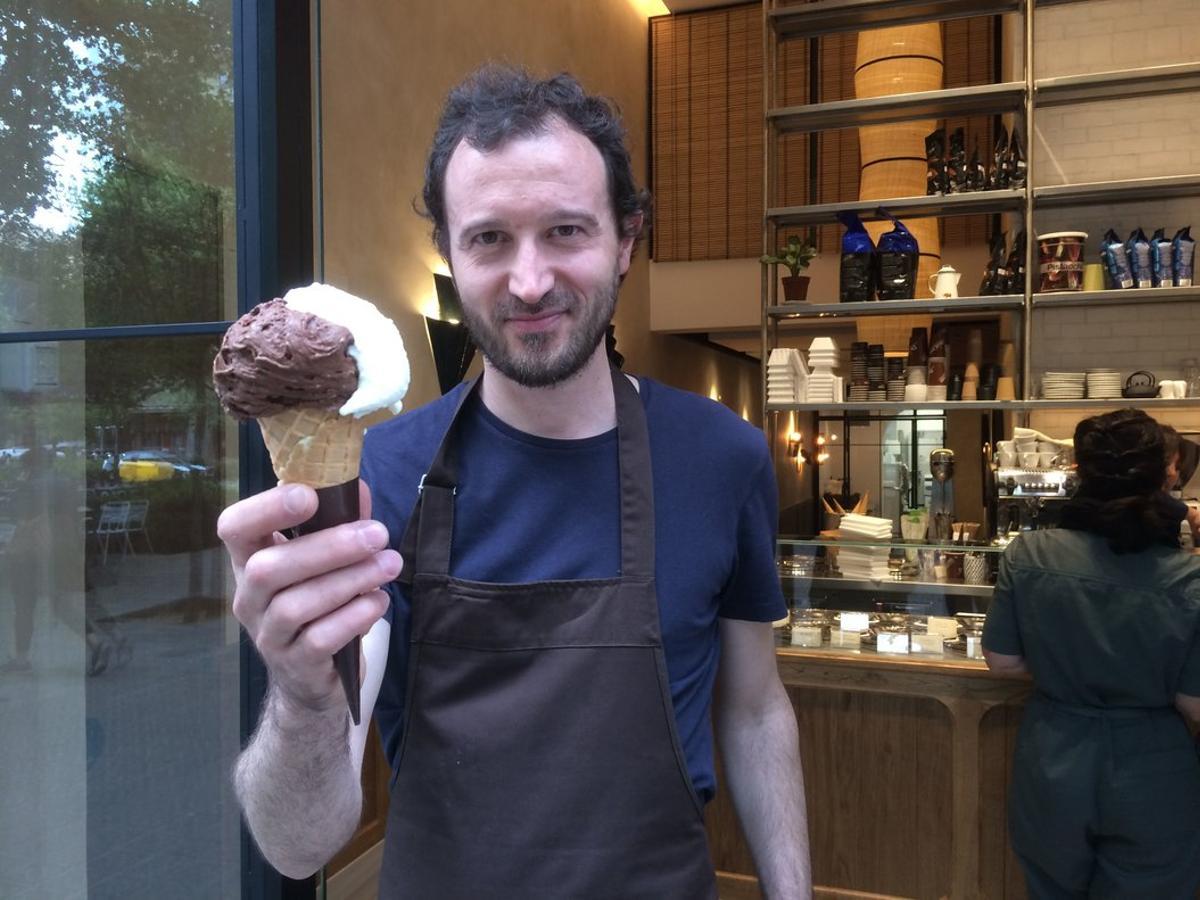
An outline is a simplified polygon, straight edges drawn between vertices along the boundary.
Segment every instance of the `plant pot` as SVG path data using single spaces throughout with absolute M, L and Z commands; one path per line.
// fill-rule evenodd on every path
M 785 303 L 799 303 L 806 301 L 811 276 L 803 275 L 787 276 L 781 277 Z

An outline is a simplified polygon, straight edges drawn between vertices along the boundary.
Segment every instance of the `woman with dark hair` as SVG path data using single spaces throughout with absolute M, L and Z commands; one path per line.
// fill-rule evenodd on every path
M 1032 897 L 1193 897 L 1200 882 L 1200 761 L 1189 731 L 1200 719 L 1200 558 L 1178 551 L 1179 518 L 1175 502 L 1163 490 L 1166 471 L 1163 431 L 1153 419 L 1138 410 L 1122 410 L 1081 421 L 1074 432 L 1080 487 L 1063 511 L 1062 528 L 1025 533 L 1005 550 L 983 637 L 985 658 L 993 671 L 1031 673 L 1036 689 L 1026 707 L 1015 752 L 1009 806 L 1010 835 Z

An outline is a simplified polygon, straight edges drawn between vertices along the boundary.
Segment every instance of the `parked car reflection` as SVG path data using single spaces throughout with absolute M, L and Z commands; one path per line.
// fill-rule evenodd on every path
M 206 474 L 210 471 L 208 466 L 197 463 L 190 463 L 168 450 L 141 449 L 120 453 L 117 466 L 118 476 L 124 481 L 149 481 Z

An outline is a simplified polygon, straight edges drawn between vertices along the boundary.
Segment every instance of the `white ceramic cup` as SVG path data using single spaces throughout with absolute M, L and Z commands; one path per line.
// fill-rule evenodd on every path
M 1001 446 L 997 452 L 999 465 L 1005 468 L 1012 468 L 1016 466 L 1018 457 L 1016 451 L 1012 449 L 1005 449 Z
M 927 386 L 924 384 L 910 384 L 905 385 L 904 399 L 908 402 L 925 402 L 927 398 Z
M 1159 382 L 1159 389 L 1158 396 L 1163 399 L 1177 399 L 1175 382 L 1170 380 L 1164 380 Z
M 1039 452 L 1034 451 L 1019 452 L 1020 463 L 1022 468 L 1031 469 L 1035 469 L 1039 468 L 1040 458 Z
M 1040 468 L 1045 468 L 1047 469 L 1053 467 L 1054 461 L 1057 455 L 1057 451 L 1045 452 L 1039 451 L 1038 455 Z

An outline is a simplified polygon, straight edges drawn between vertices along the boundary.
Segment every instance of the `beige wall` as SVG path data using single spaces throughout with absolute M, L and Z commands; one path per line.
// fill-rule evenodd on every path
M 624 114 L 638 179 L 647 181 L 648 24 L 642 5 L 632 0 L 555 0 L 553 18 L 546 3 L 529 0 L 439 0 L 435 3 L 372 3 L 350 0 L 324 5 L 321 38 L 324 235 L 324 279 L 376 302 L 398 322 L 413 362 L 413 385 L 406 406 L 413 407 L 437 397 L 436 379 L 421 316 L 433 303 L 432 272 L 442 264 L 430 242 L 428 224 L 411 210 L 422 188 L 425 155 L 445 93 L 467 73 L 489 59 L 521 64 L 543 75 L 569 69 L 591 90 L 614 98 Z M 618 348 L 627 358 L 626 368 L 708 395 L 718 384 L 736 383 L 736 387 L 716 390 L 753 413 L 757 406 L 757 368 L 676 338 L 651 334 L 648 263 L 644 246 L 624 283 L 616 317 Z

